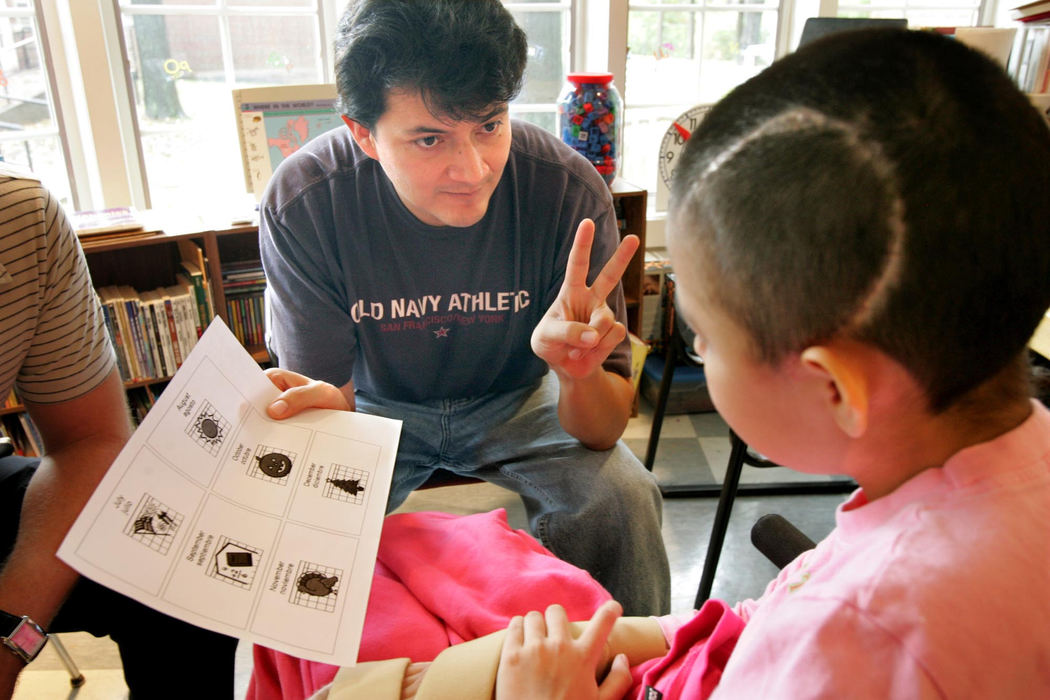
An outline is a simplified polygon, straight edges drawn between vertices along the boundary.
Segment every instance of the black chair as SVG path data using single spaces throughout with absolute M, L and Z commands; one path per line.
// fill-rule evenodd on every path
M 711 497 L 717 495 L 719 499 L 711 532 L 695 604 L 697 609 L 709 598 L 729 523 L 734 500 L 738 496 L 842 494 L 852 491 L 857 485 L 851 480 L 839 480 L 750 484 L 740 485 L 740 480 L 744 465 L 761 468 L 781 466 L 752 451 L 742 439 L 731 430 L 729 434 L 731 450 L 724 480 L 721 486 L 714 484 L 663 485 L 660 490 L 665 497 Z M 651 471 L 654 465 L 661 431 L 676 365 L 689 363 L 702 367 L 702 361 L 692 349 L 694 335 L 679 318 L 674 304 L 675 282 L 673 273 L 665 277 L 663 293 L 663 306 L 665 337 L 665 362 L 652 419 L 652 424 L 644 464 Z

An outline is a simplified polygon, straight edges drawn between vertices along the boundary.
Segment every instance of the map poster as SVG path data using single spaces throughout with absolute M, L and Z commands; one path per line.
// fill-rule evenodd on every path
M 334 99 L 314 99 L 294 102 L 244 103 L 240 105 L 240 128 L 244 141 L 245 157 L 253 192 L 260 197 L 273 172 L 282 161 L 318 135 L 343 124 L 340 115 L 334 108 Z

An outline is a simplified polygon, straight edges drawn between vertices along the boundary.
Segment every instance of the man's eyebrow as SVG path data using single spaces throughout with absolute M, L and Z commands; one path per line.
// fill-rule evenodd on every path
M 503 105 L 494 109 L 486 115 L 483 115 L 479 121 L 479 123 L 486 123 L 497 117 L 509 111 L 507 105 Z
M 409 135 L 423 134 L 442 134 L 447 133 L 450 129 L 426 125 L 421 125 L 405 130 Z M 477 121 L 478 124 L 484 124 L 489 122 L 495 118 L 504 114 L 509 110 L 505 105 L 496 108 L 486 114 L 481 116 Z
M 406 130 L 406 133 L 411 134 L 445 134 L 449 130 L 431 126 L 421 125 Z

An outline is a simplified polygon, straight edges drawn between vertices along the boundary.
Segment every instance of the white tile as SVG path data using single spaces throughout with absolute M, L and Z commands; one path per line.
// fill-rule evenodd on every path
M 649 439 L 652 425 L 652 408 L 647 401 L 641 400 L 639 404 L 639 414 L 630 419 L 624 433 L 623 438 L 628 439 Z M 661 437 L 695 437 L 697 434 L 689 414 L 665 414 L 661 429 Z
M 32 670 L 28 667 L 20 676 L 12 700 L 56 700 L 60 699 L 93 700 L 122 700 L 129 697 L 121 669 L 81 669 L 85 677 L 85 683 L 75 690 L 71 687 L 69 674 L 63 670 Z
M 710 469 L 714 476 L 717 483 L 723 483 L 731 450 L 730 438 L 726 437 L 717 437 L 703 438 L 699 439 L 700 446 L 704 454 Z

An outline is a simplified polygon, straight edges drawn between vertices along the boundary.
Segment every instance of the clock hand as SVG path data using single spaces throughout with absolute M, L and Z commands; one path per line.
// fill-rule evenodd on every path
M 691 134 L 691 132 L 683 127 L 676 122 L 672 122 L 674 127 L 683 140 L 688 140 Z

